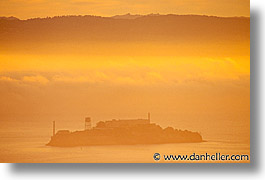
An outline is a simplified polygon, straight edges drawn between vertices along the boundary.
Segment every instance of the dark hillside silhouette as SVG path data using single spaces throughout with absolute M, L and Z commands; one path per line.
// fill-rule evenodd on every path
M 29 41 L 33 42 L 38 41 L 65 42 L 80 41 L 119 41 L 123 42 L 130 41 L 164 41 L 168 42 L 195 41 L 200 42 L 237 41 L 249 41 L 249 27 L 250 19 L 243 17 L 236 17 L 228 18 L 192 15 L 157 15 L 155 16 L 144 16 L 134 19 L 119 19 L 94 16 L 66 16 L 40 19 L 40 18 L 25 20 L 20 20 L 12 21 L 2 18 L 0 20 L 0 43 L 8 42 Z

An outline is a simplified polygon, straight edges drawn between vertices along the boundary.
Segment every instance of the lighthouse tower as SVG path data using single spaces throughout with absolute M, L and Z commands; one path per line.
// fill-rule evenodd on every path
M 151 116 L 150 118 L 150 111 L 148 114 L 148 120 L 150 124 L 151 118 L 150 120 Z

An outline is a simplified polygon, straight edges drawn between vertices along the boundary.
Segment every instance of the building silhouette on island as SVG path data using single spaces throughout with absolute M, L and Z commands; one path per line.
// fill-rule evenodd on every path
M 190 143 L 203 142 L 202 136 L 198 132 L 184 131 L 168 127 L 164 129 L 155 123 L 151 123 L 150 112 L 147 119 L 114 119 L 106 121 L 101 121 L 97 123 L 95 127 L 92 127 L 91 117 L 85 117 L 85 129 L 81 131 L 70 132 L 69 130 L 60 130 L 55 133 L 55 122 L 53 122 L 53 135 L 50 141 L 47 145 L 50 146 L 66 147 L 79 146 L 104 145 L 123 145 L 146 144 L 155 144 L 178 143 Z

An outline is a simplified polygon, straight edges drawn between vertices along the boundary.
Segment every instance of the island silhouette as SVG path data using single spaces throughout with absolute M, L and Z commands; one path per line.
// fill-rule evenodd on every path
M 77 131 L 71 132 L 68 130 L 60 130 L 55 133 L 55 120 L 53 123 L 53 135 L 47 145 L 50 146 L 63 147 L 84 146 L 107 145 L 125 145 L 148 144 L 157 144 L 180 143 L 194 143 L 203 142 L 201 134 L 197 132 L 193 132 L 186 130 L 184 131 L 176 129 L 172 127 L 162 128 L 158 125 L 154 123 L 151 123 L 150 115 L 148 112 L 148 118 L 144 119 L 115 119 L 107 121 L 101 121 L 97 123 L 95 127 L 91 127 L 91 121 L 90 117 L 85 118 L 85 129 L 82 131 Z

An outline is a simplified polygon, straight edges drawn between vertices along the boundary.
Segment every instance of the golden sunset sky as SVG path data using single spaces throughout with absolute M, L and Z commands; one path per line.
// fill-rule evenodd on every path
M 170 14 L 196 14 L 203 15 L 226 16 L 224 17 L 233 16 L 243 16 L 250 17 L 249 4 L 249 0 L 154 0 L 85 0 L 0 0 L 0 16 L 14 16 L 18 18 L 25 19 L 37 17 L 42 17 L 64 15 L 86 15 L 111 16 L 119 14 L 131 13 L 134 14 L 147 14 L 151 13 Z

